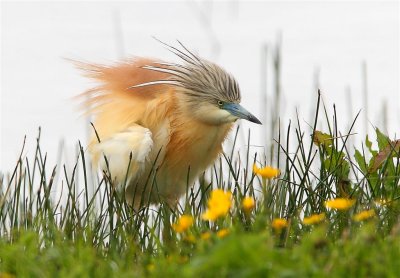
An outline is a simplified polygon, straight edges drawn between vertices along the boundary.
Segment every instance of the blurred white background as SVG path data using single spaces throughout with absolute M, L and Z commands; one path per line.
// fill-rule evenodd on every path
M 261 119 L 263 107 L 272 108 L 261 103 L 265 78 L 262 73 L 263 50 L 266 46 L 268 63 L 266 84 L 267 102 L 272 103 L 273 86 L 272 55 L 277 42 L 281 41 L 282 68 L 281 81 L 282 91 L 281 124 L 285 127 L 298 109 L 302 125 L 310 120 L 316 103 L 315 76 L 319 76 L 319 84 L 325 102 L 329 108 L 336 102 L 340 127 L 345 128 L 359 110 L 363 108 L 362 62 L 367 64 L 368 115 L 362 115 L 373 125 L 379 126 L 393 138 L 399 135 L 400 127 L 399 60 L 399 2 L 301 2 L 196 1 L 79 2 L 10 2 L 1 2 L 1 106 L 0 166 L 1 172 L 11 170 L 19 155 L 24 136 L 27 135 L 26 155 L 33 155 L 38 126 L 42 127 L 42 147 L 48 154 L 49 165 L 55 164 L 60 140 L 64 140 L 66 153 L 74 160 L 74 147 L 79 139 L 86 144 L 88 125 L 87 120 L 81 116 L 73 97 L 94 85 L 91 81 L 81 77 L 79 72 L 63 57 L 102 63 L 109 63 L 132 55 L 157 57 L 164 60 L 177 59 L 151 37 L 154 36 L 170 44 L 175 44 L 177 38 L 201 56 L 216 62 L 235 75 L 241 87 L 243 105 Z M 243 122 L 244 134 L 250 127 L 252 134 L 252 144 L 261 145 L 265 127 Z M 365 126 L 361 120 L 356 128 L 356 132 L 365 136 Z M 388 110 L 388 127 L 383 126 L 383 108 Z

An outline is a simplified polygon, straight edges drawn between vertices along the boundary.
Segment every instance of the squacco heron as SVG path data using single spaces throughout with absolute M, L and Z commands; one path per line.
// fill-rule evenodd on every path
M 222 151 L 222 143 L 236 120 L 245 119 L 261 125 L 259 120 L 240 105 L 241 96 L 238 84 L 234 77 L 217 65 L 196 55 L 181 44 L 179 48 L 164 44 L 168 49 L 180 58 L 181 63 L 168 63 L 152 59 L 136 58 L 110 66 L 87 64 L 80 64 L 86 75 L 98 81 L 98 86 L 84 93 L 87 112 L 95 116 L 94 125 L 99 138 L 94 135 L 89 147 L 93 162 L 103 169 L 108 169 L 115 183 L 124 189 L 127 200 L 136 210 L 145 205 L 144 200 L 156 203 L 163 201 L 173 207 L 185 191 L 206 168 L 211 165 Z

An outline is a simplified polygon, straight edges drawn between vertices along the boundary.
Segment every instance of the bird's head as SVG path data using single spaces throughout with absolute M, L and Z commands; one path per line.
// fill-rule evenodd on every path
M 155 65 L 150 65 L 143 68 L 168 73 L 171 77 L 167 80 L 163 80 L 155 83 L 164 83 L 174 85 L 178 87 L 185 111 L 185 112 L 198 119 L 209 124 L 217 125 L 234 122 L 239 119 L 244 119 L 258 124 L 262 124 L 256 117 L 240 105 L 241 97 L 239 86 L 233 76 L 217 65 L 211 62 L 201 58 L 194 54 L 180 43 L 183 49 L 181 50 L 172 46 L 163 43 L 171 51 L 183 60 L 183 64 L 169 63 L 158 63 Z

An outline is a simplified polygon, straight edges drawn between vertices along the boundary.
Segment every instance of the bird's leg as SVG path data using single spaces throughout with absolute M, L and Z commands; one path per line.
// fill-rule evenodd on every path
M 160 205 L 160 210 L 163 215 L 162 219 L 163 219 L 162 235 L 162 239 L 165 245 L 165 246 L 170 247 L 172 248 L 173 244 L 172 230 L 170 218 L 171 218 L 171 209 L 168 204 L 164 204 L 166 203 Z M 170 248 L 165 248 L 168 249 Z

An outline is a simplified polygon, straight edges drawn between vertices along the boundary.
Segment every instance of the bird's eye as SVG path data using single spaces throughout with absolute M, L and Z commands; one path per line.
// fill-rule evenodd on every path
M 222 101 L 218 101 L 218 106 L 221 107 L 223 106 L 223 102 Z

